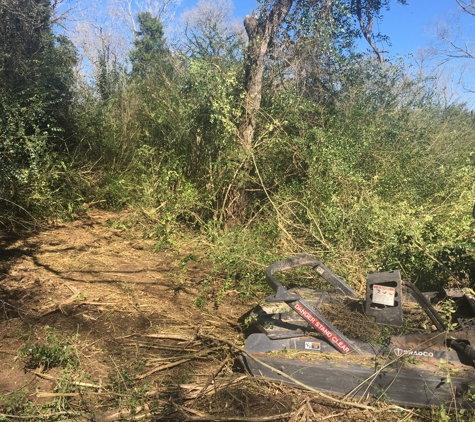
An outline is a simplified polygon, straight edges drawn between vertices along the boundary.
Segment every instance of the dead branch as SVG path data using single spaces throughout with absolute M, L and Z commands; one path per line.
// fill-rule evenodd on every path
M 31 370 L 29 372 L 41 378 L 46 379 L 52 381 L 56 381 L 59 379 L 50 375 L 40 372 Z M 77 386 L 84 387 L 99 389 L 103 388 L 103 386 L 89 383 L 85 383 L 76 381 L 72 381 L 73 384 Z
M 205 392 L 210 385 L 218 375 L 225 366 L 229 360 L 230 358 L 230 354 L 228 353 L 226 357 L 221 363 L 219 367 L 214 373 L 209 376 L 204 386 L 198 394 L 195 399 L 191 405 L 191 407 L 194 407 L 198 400 Z
M 363 6 L 361 0 L 357 0 L 356 5 L 356 12 L 358 19 L 360 27 L 364 37 L 375 53 L 380 64 L 384 62 L 384 58 L 381 51 L 377 48 L 372 39 L 373 15 L 372 17 L 371 11 L 368 6 Z M 363 15 L 363 9 L 366 19 L 367 23 L 365 23 Z
M 223 389 L 227 388 L 247 378 L 247 375 L 243 375 L 224 384 L 218 387 L 213 385 L 207 387 L 207 389 L 203 392 L 202 396 L 205 395 L 212 395 Z M 199 386 L 186 384 L 181 384 L 180 387 L 184 389 L 187 389 L 191 391 L 186 399 L 196 399 L 199 393 L 193 393 L 193 391 L 199 389 Z
M 319 420 L 315 414 L 312 407 L 310 403 L 310 398 L 307 398 L 300 407 L 292 416 L 289 421 L 290 422 L 299 422 L 314 421 Z
M 153 368 L 145 373 L 140 375 L 136 376 L 136 379 L 143 379 L 150 375 L 157 372 L 177 366 L 183 363 L 189 362 L 192 359 L 188 358 L 186 359 L 182 359 L 176 362 L 171 363 Z
M 214 417 L 210 416 L 200 417 L 188 416 L 184 415 L 188 421 L 197 421 L 220 422 L 262 422 L 282 420 L 291 416 L 293 412 L 284 413 L 284 414 L 262 417 Z
M 191 349 L 185 348 L 185 349 L 178 347 L 169 346 L 161 345 L 157 345 L 146 343 L 125 343 L 124 346 L 128 346 L 144 348 L 162 350 L 172 351 L 187 352 L 197 352 L 200 350 L 196 349 Z
M 147 338 L 162 339 L 178 340 L 183 341 L 193 341 L 195 337 L 181 335 L 167 334 L 146 334 L 148 335 L 142 334 L 137 334 L 138 336 Z

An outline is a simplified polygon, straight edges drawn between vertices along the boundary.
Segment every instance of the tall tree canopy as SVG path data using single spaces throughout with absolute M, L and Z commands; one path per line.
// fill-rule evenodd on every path
M 138 13 L 137 20 L 140 27 L 135 36 L 134 43 L 134 48 L 131 53 L 130 57 L 132 64 L 132 74 L 135 76 L 143 77 L 155 71 L 162 66 L 164 61 L 166 61 L 169 55 L 169 51 L 167 47 L 164 35 L 163 26 L 159 18 L 153 16 L 148 12 Z
M 65 36 L 55 36 L 53 29 L 54 6 L 47 0 L 5 0 L 0 3 L 0 20 L 2 24 L 0 35 L 0 180 L 26 180 L 29 173 L 34 171 L 43 151 L 58 142 L 60 132 L 64 132 L 68 124 L 68 113 L 72 98 L 73 74 L 73 67 L 76 61 L 75 48 Z

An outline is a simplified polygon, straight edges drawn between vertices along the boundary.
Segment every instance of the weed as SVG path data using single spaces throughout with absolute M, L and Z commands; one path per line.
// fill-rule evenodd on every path
M 79 293 L 75 299 L 73 300 L 76 301 L 83 301 L 87 299 L 88 297 L 88 293 L 86 292 L 82 293 Z
M 269 329 L 273 329 L 274 327 L 274 322 L 272 321 L 265 321 L 264 324 L 264 328 Z
M 29 413 L 33 408 L 33 404 L 29 401 L 28 396 L 29 391 L 27 387 L 25 387 L 12 393 L 7 395 L 0 395 L 0 403 L 3 403 L 3 407 L 0 407 L 2 413 L 9 415 L 24 415 Z M 4 420 L 6 421 L 10 419 L 6 418 L 0 417 L 0 421 Z
M 180 270 L 179 276 L 177 281 L 176 284 L 181 286 L 182 285 L 185 283 L 187 271 L 187 267 L 184 265 L 183 265 Z
M 222 301 L 224 297 L 225 291 L 226 293 L 232 284 L 232 280 L 231 280 L 228 278 L 226 278 L 223 282 L 221 287 L 217 298 L 216 299 L 216 305 L 219 305 Z
M 440 303 L 440 313 L 442 318 L 445 322 L 447 327 L 447 330 L 450 331 L 454 330 L 457 326 L 458 325 L 457 323 L 453 323 L 452 320 L 453 315 L 456 311 L 456 305 L 454 300 L 450 298 L 447 299 Z
M 76 359 L 76 351 L 70 345 L 61 343 L 52 331 L 46 330 L 46 336 L 47 344 L 35 344 L 27 343 L 27 345 L 19 350 L 19 358 L 25 361 L 25 367 L 28 369 L 34 369 L 42 367 L 46 370 L 55 367 L 68 367 L 77 368 L 78 362 Z
M 198 296 L 192 300 L 192 303 L 199 308 L 199 309 L 204 310 L 206 306 L 207 300 L 206 295 L 207 297 L 207 288 L 208 288 L 210 284 L 210 280 L 206 279 L 203 283 L 201 289 L 199 296 Z
M 388 343 L 390 340 L 392 334 L 390 328 L 385 326 L 381 328 L 381 331 L 379 336 L 377 340 L 378 344 L 382 347 L 387 347 Z
M 180 260 L 180 264 L 181 266 L 185 266 L 188 262 L 193 261 L 198 263 L 200 260 L 196 255 L 192 254 L 188 254 Z
M 381 401 L 385 403 L 392 403 L 392 402 L 391 398 L 387 395 L 386 389 L 381 389 L 376 386 L 374 386 L 375 392 L 374 396 L 377 401 Z
M 134 287 L 129 285 L 126 281 L 125 281 L 121 283 L 121 287 L 125 292 L 132 293 L 134 291 Z
M 255 324 L 258 320 L 258 315 L 254 314 L 245 318 L 244 323 L 246 327 L 250 327 L 248 326 Z

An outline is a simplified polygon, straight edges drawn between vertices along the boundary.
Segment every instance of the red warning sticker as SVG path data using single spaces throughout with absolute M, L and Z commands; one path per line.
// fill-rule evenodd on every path
M 348 354 L 352 349 L 342 340 L 313 315 L 303 306 L 298 302 L 297 302 L 293 308 L 306 320 L 314 326 L 319 332 L 328 337 L 331 341 L 335 343 L 339 349 L 341 349 L 343 353 Z

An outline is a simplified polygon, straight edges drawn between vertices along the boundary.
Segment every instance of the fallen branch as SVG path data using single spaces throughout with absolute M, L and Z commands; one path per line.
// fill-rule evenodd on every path
M 169 346 L 161 345 L 156 345 L 145 343 L 136 343 L 130 342 L 132 343 L 125 343 L 124 346 L 130 346 L 144 348 L 163 350 L 174 351 L 194 352 L 198 352 L 200 350 L 196 349 L 190 349 L 186 348 Z
M 208 386 L 206 390 L 204 391 L 202 395 L 206 395 L 215 394 L 219 391 L 232 385 L 236 384 L 242 380 L 247 378 L 247 375 L 244 375 L 230 381 L 229 382 L 218 387 L 214 386 Z M 181 388 L 190 390 L 191 394 L 187 395 L 189 396 L 184 398 L 188 400 L 196 399 L 199 393 L 192 393 L 192 391 L 199 389 L 199 386 L 186 384 L 180 384 Z
M 187 416 L 184 412 L 183 415 L 189 421 L 197 421 L 220 422 L 262 422 L 282 420 L 291 416 L 293 412 L 289 412 L 283 414 L 270 416 L 260 417 L 221 417 L 205 416 L 206 417 Z
M 50 375 L 43 373 L 31 370 L 29 372 L 41 378 L 53 381 L 57 381 L 58 379 Z M 85 383 L 77 381 L 72 381 L 73 384 L 77 386 L 93 388 L 100 389 L 104 387 L 99 385 L 89 383 Z
M 364 386 L 368 387 L 363 395 L 367 392 L 369 388 L 380 373 L 388 367 L 405 358 L 405 354 L 400 356 L 396 357 L 380 367 L 372 374 L 369 377 L 362 381 L 350 391 L 344 395 L 344 398 L 348 397 L 354 394 Z M 447 333 L 439 333 L 438 335 L 427 340 L 418 346 L 422 346 L 440 336 Z M 396 376 L 391 382 L 389 386 L 387 387 L 383 393 L 385 393 L 396 379 Z M 399 368 L 397 374 L 399 374 L 401 368 Z M 413 348 L 409 350 L 414 350 Z M 368 384 L 368 383 L 369 381 L 372 381 Z
M 208 378 L 207 381 L 204 386 L 198 394 L 194 400 L 190 407 L 194 407 L 194 406 L 199 398 L 203 395 L 208 388 L 212 382 L 221 371 L 229 360 L 230 356 L 229 352 L 228 354 L 225 359 L 224 359 L 215 373 L 211 374 Z
M 190 413 L 199 417 L 205 418 L 208 416 L 204 413 L 184 406 L 181 406 L 175 403 L 172 404 L 182 413 L 185 418 L 188 418 L 189 416 L 186 412 Z
M 319 420 L 315 414 L 312 407 L 310 403 L 310 399 L 308 398 L 307 398 L 300 407 L 292 416 L 289 421 L 290 422 L 300 422 L 309 420 L 314 421 L 315 421 Z
M 162 339 L 178 340 L 183 341 L 191 341 L 195 340 L 194 337 L 188 336 L 179 335 L 167 334 L 149 334 L 145 335 L 141 334 L 137 334 L 138 336 L 147 338 Z
M 192 359 L 186 358 L 188 359 L 182 359 L 176 362 L 171 363 L 157 367 L 154 368 L 150 370 L 143 374 L 136 376 L 136 379 L 143 379 L 153 374 L 154 373 L 167 369 L 177 366 L 183 363 L 189 362 Z

